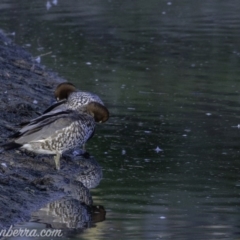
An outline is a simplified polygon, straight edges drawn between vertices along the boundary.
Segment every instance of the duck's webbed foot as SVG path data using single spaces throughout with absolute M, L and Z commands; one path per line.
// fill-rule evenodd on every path
M 76 150 L 72 152 L 73 156 L 81 156 L 88 159 L 89 157 L 90 159 L 90 155 L 89 152 L 88 152 L 83 149 L 80 149 Z

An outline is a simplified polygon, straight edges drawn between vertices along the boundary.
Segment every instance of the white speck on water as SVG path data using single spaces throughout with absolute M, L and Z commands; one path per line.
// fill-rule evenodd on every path
M 167 12 L 163 11 L 162 14 L 165 15 L 166 13 Z
M 122 151 L 122 155 L 125 155 L 126 154 L 126 150 L 123 149 Z
M 163 151 L 162 149 L 157 146 L 156 149 L 153 149 L 158 153 L 160 152 Z
M 146 133 L 148 134 L 152 132 L 147 130 L 143 132 Z
M 38 63 L 42 62 L 41 61 L 41 57 L 39 55 L 36 59 L 35 57 L 35 61 Z
M 28 43 L 24 45 L 27 47 L 31 47 L 31 45 L 32 44 Z
M 172 5 L 172 2 L 167 2 L 167 5 Z
M 90 62 L 86 62 L 86 65 L 92 65 L 92 63 Z
M 223 155 L 227 155 L 227 153 L 226 152 L 222 152 Z
M 240 128 L 240 124 L 238 124 L 237 127 Z
M 58 4 L 58 0 L 54 0 L 52 1 L 53 5 L 57 5 Z
M 131 107 L 126 108 L 129 110 L 135 110 L 135 108 Z
M 95 81 L 98 81 L 98 79 L 95 79 Z
M 187 135 L 185 134 L 181 135 L 184 137 L 187 137 Z
M 213 114 L 209 113 L 206 113 L 207 116 L 211 116 Z
M 2 163 L 1 164 L 3 167 L 7 167 L 7 164 L 6 163 Z
M 105 152 L 103 153 L 107 155 L 108 153 L 109 152 Z
M 35 100 L 34 99 L 33 104 L 38 104 L 38 102 L 39 101 Z
M 7 91 L 3 92 L 6 94 L 7 94 Z
M 164 216 L 160 216 L 159 219 L 166 219 L 166 217 Z
M 240 183 L 236 183 L 235 187 L 236 185 L 236 187 L 240 187 Z
M 144 159 L 145 162 L 150 162 L 150 159 Z
M 192 65 L 191 63 L 191 67 L 195 67 L 197 65 L 193 63 Z
M 52 6 L 50 2 L 48 0 L 46 4 L 46 9 L 49 10 Z

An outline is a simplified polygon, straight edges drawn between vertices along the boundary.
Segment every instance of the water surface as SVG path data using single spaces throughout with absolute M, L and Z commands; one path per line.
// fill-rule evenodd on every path
M 240 187 L 239 116 L 240 62 L 240 4 L 237 0 L 227 1 L 186 0 L 180 1 L 95 1 L 26 1 L 6 0 L 0 4 L 0 27 L 10 34 L 14 32 L 13 41 L 23 46 L 36 57 L 42 55 L 41 62 L 69 81 L 75 83 L 81 89 L 96 93 L 102 98 L 112 115 L 108 123 L 97 126 L 96 136 L 87 144 L 88 151 L 96 157 L 103 168 L 104 177 L 99 186 L 91 191 L 95 204 L 103 205 L 107 211 L 106 220 L 70 238 L 73 239 L 238 239 L 240 231 Z

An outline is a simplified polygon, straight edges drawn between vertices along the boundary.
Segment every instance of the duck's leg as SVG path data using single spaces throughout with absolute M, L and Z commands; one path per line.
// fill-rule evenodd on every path
M 60 170 L 60 161 L 61 155 L 58 151 L 57 153 L 54 157 L 55 164 L 56 166 L 56 170 Z

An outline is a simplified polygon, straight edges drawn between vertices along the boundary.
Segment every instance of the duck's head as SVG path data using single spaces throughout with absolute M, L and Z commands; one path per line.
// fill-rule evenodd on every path
M 91 102 L 85 106 L 86 112 L 94 117 L 95 121 L 95 122 L 102 123 L 107 121 L 109 117 L 109 112 L 107 108 L 101 104 L 97 102 Z
M 59 101 L 65 99 L 67 99 L 69 95 L 73 92 L 77 91 L 76 87 L 71 83 L 67 82 L 66 82 L 59 84 L 56 89 L 54 93 L 56 100 Z

